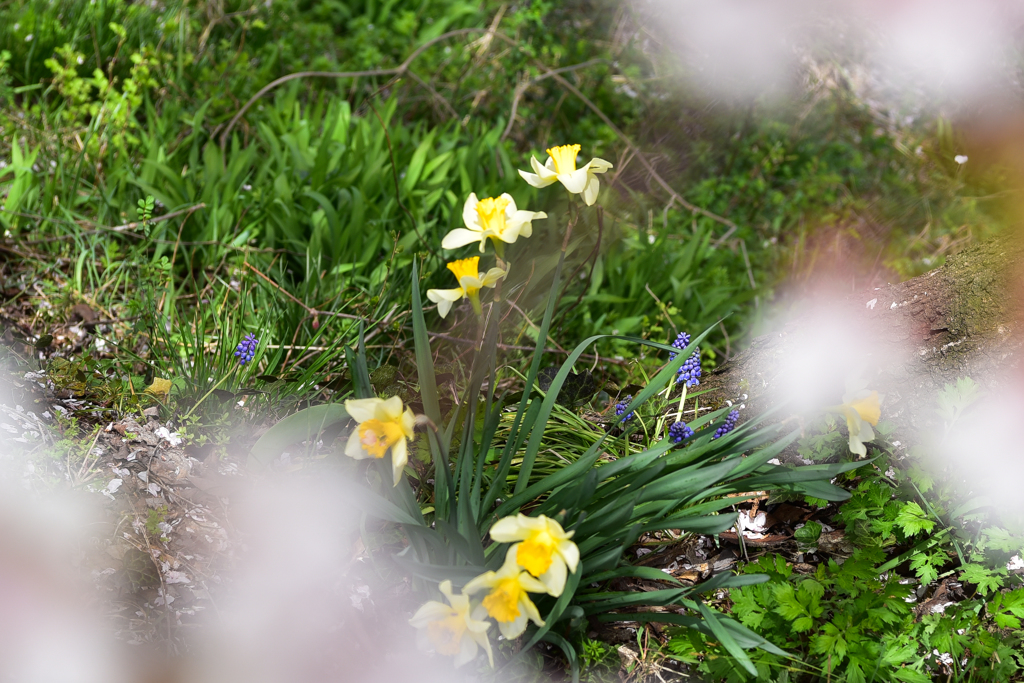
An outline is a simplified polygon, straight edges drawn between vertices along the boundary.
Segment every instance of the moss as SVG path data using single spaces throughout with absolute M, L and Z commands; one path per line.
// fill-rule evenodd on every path
M 1011 278 L 1011 266 L 1020 262 L 1024 249 L 1019 236 L 1011 232 L 968 250 L 949 259 L 942 273 L 948 279 L 951 296 L 948 318 L 949 332 L 955 337 L 982 335 L 994 330 L 1001 324 L 1007 323 L 1010 318 L 1008 289 Z

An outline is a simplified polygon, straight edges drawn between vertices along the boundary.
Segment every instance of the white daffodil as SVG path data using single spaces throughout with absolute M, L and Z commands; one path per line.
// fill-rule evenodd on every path
M 466 594 L 453 595 L 451 581 L 444 581 L 438 587 L 448 600 L 449 605 L 436 601 L 430 601 L 423 605 L 408 622 L 418 630 L 417 637 L 418 647 L 423 650 L 432 650 L 440 654 L 454 657 L 454 665 L 458 667 L 471 661 L 476 657 L 478 646 L 483 647 L 493 667 L 493 655 L 487 634 L 490 624 L 485 621 L 474 619 L 471 614 L 469 598 Z
M 532 234 L 532 220 L 547 218 L 546 213 L 518 209 L 513 198 L 507 193 L 495 198 L 478 199 L 475 193 L 471 193 L 464 205 L 463 214 L 465 228 L 457 228 L 448 233 L 441 242 L 444 249 L 453 249 L 476 242 L 480 243 L 479 250 L 483 254 L 488 237 L 493 241 L 496 249 L 500 254 L 504 243 L 513 244 L 520 236 L 529 238 Z
M 850 391 L 843 398 L 843 404 L 832 410 L 840 413 L 846 418 L 849 435 L 849 450 L 861 457 L 865 457 L 867 453 L 864 442 L 872 441 L 875 437 L 872 427 L 877 425 L 880 418 L 880 406 L 884 397 L 876 391 L 862 390 Z
M 611 163 L 596 157 L 580 168 L 576 167 L 576 158 L 582 146 L 577 144 L 557 146 L 547 149 L 549 157 L 543 166 L 532 156 L 531 163 L 534 173 L 519 170 L 520 175 L 532 186 L 542 188 L 559 181 L 572 194 L 581 194 L 585 203 L 589 206 L 594 204 L 598 195 L 600 184 L 596 174 L 604 173 L 613 167 Z
M 568 571 L 575 572 L 579 561 L 579 549 L 570 539 L 575 532 L 565 532 L 557 522 L 545 516 L 528 517 L 520 513 L 514 517 L 506 517 L 496 522 L 490 529 L 490 535 L 493 540 L 502 543 L 520 541 L 509 551 L 515 553 L 517 563 L 540 581 L 550 595 L 558 597 L 564 589 Z
M 358 423 L 357 429 L 352 432 L 346 445 L 345 454 L 355 459 L 383 458 L 387 451 L 391 449 L 394 486 L 398 484 L 408 459 L 407 440 L 414 438 L 415 417 L 411 409 L 403 407 L 402 398 L 395 396 L 388 399 L 373 398 L 346 400 L 345 405 L 346 412 Z
M 475 312 L 479 315 L 481 310 L 478 293 L 481 288 L 485 287 L 494 288 L 497 282 L 507 275 L 508 270 L 495 267 L 484 273 L 479 272 L 479 257 L 472 257 L 448 263 L 447 267 L 455 276 L 459 282 L 460 287 L 446 290 L 430 289 L 427 293 L 427 298 L 437 304 L 439 315 L 444 319 L 455 302 L 467 296 L 470 300 Z
M 497 572 L 489 571 L 471 580 L 464 588 L 464 593 L 473 594 L 483 589 L 491 589 L 482 601 L 480 607 L 497 622 L 501 633 L 507 639 L 515 639 L 525 631 L 528 620 L 532 620 L 538 627 L 544 626 L 544 622 L 528 593 L 546 593 L 548 588 L 518 565 L 515 548 L 510 548 L 508 552 L 503 566 Z

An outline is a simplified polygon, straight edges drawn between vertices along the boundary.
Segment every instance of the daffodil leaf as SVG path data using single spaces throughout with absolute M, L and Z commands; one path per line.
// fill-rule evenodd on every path
M 327 427 L 349 417 L 342 404 L 327 404 L 312 407 L 299 411 L 281 420 L 263 434 L 250 451 L 248 466 L 252 469 L 261 469 L 277 458 L 287 449 L 294 444 L 311 440 Z

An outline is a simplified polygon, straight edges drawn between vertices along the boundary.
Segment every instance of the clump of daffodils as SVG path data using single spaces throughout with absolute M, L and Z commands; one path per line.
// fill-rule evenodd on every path
M 487 617 L 495 621 L 502 636 L 510 640 L 521 635 L 531 620 L 539 628 L 545 624 L 529 593 L 546 593 L 554 597 L 560 596 L 564 590 L 568 572 L 577 570 L 580 561 L 578 547 L 570 540 L 574 532 L 566 532 L 559 523 L 545 516 L 531 517 L 519 514 L 498 520 L 489 531 L 493 541 L 512 544 L 506 552 L 504 563 L 498 571 L 487 571 L 468 582 L 460 595 L 452 595 L 450 581 L 443 582 L 440 587 L 451 606 L 435 601 L 428 602 L 418 610 L 409 623 L 420 630 L 418 641 L 421 648 L 456 657 L 454 665 L 459 666 L 473 658 L 465 654 L 471 650 L 474 656 L 479 643 L 491 657 L 490 644 L 484 645 L 479 638 L 486 640 Z
M 596 157 L 577 169 L 576 160 L 582 146 L 576 144 L 552 147 L 546 150 L 549 156 L 544 165 L 540 164 L 535 157 L 531 157 L 532 173 L 520 170 L 521 177 L 532 186 L 540 188 L 546 187 L 559 181 L 569 193 L 581 195 L 586 205 L 592 206 L 596 201 L 601 186 L 596 174 L 601 174 L 614 167 L 611 163 Z
M 475 256 L 448 263 L 447 267 L 455 276 L 459 283 L 459 287 L 451 289 L 430 289 L 427 293 L 427 298 L 438 305 L 438 313 L 442 318 L 446 317 L 453 304 L 463 298 L 469 298 L 475 312 L 479 316 L 482 312 L 478 292 L 485 287 L 494 288 L 498 282 L 507 275 L 509 270 L 496 267 L 490 269 L 485 273 L 479 272 L 479 257 Z

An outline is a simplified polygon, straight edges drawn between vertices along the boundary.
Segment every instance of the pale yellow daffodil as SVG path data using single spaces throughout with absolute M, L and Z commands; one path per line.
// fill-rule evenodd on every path
M 880 406 L 884 396 L 873 390 L 863 389 L 849 392 L 843 397 L 843 404 L 831 410 L 841 413 L 846 419 L 849 436 L 849 450 L 861 457 L 865 457 L 867 453 L 864 443 L 873 440 L 875 436 L 872 427 L 877 425 L 880 418 Z
M 391 450 L 394 485 L 398 485 L 403 471 L 408 461 L 408 448 L 407 441 L 414 438 L 415 417 L 411 409 L 403 407 L 402 398 L 395 396 L 388 399 L 373 398 L 363 399 L 353 399 L 345 401 L 345 408 L 349 415 L 358 423 L 358 427 L 351 434 L 346 445 L 345 454 L 355 459 L 383 458 L 388 450 Z
M 432 650 L 440 654 L 454 657 L 454 666 L 458 667 L 471 661 L 476 657 L 478 646 L 483 648 L 493 667 L 493 655 L 487 634 L 490 624 L 485 621 L 474 619 L 471 614 L 469 597 L 465 594 L 453 595 L 451 581 L 443 581 L 438 588 L 448 600 L 448 605 L 438 601 L 430 601 L 423 605 L 408 622 L 418 630 L 417 637 L 418 647 L 423 650 Z
M 546 593 L 548 588 L 518 565 L 515 548 L 510 548 L 503 565 L 498 571 L 488 571 L 470 581 L 464 588 L 464 593 L 473 594 L 485 589 L 490 589 L 478 608 L 494 619 L 498 624 L 501 634 L 508 639 L 515 639 L 525 631 L 528 621 L 532 620 L 539 628 L 545 624 L 528 593 Z
M 579 548 L 570 540 L 575 532 L 565 532 L 559 523 L 545 516 L 528 517 L 520 513 L 514 517 L 506 517 L 497 521 L 490 529 L 490 535 L 493 540 L 501 543 L 520 541 L 509 551 L 515 553 L 517 563 L 540 581 L 550 595 L 558 597 L 564 589 L 568 571 L 575 572 L 579 561 Z
M 493 240 L 496 249 L 500 251 L 504 243 L 513 244 L 520 236 L 529 238 L 532 234 L 532 220 L 547 218 L 546 213 L 518 209 L 513 198 L 507 193 L 495 198 L 478 199 L 475 193 L 471 193 L 464 205 L 463 214 L 465 228 L 457 228 L 448 233 L 441 242 L 444 249 L 455 249 L 479 241 L 479 251 L 483 253 L 488 239 Z
M 604 173 L 613 167 L 611 163 L 596 157 L 577 169 L 576 159 L 581 147 L 577 144 L 552 147 L 546 150 L 549 157 L 543 166 L 534 157 L 530 157 L 533 174 L 519 169 L 520 175 L 532 186 L 540 188 L 546 187 L 558 181 L 572 194 L 581 194 L 585 203 L 589 206 L 594 204 L 598 195 L 600 184 L 596 174 Z
M 433 289 L 427 290 L 427 298 L 437 304 L 438 313 L 442 318 L 446 317 L 454 302 L 466 297 L 470 299 L 475 312 L 479 315 L 481 310 L 478 293 L 482 287 L 494 288 L 497 282 L 507 275 L 508 270 L 495 267 L 484 273 L 479 272 L 479 257 L 472 257 L 448 263 L 447 267 L 455 276 L 459 282 L 460 287 L 446 290 Z

